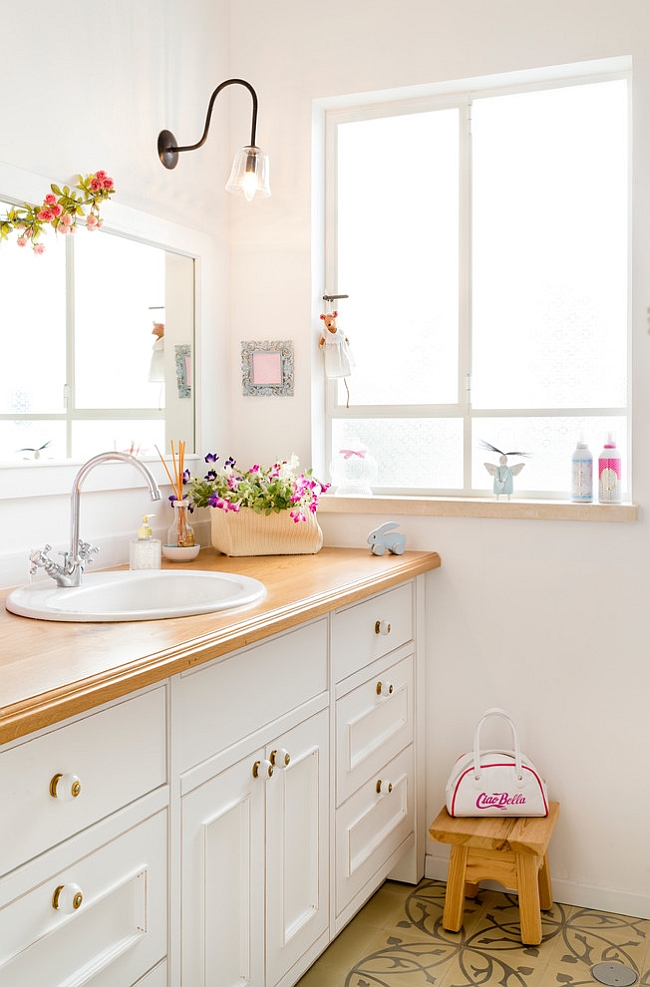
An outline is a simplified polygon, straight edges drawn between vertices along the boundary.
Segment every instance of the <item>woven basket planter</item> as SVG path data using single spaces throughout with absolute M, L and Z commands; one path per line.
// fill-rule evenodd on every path
M 211 509 L 211 537 L 213 547 L 227 556 L 279 555 L 290 554 L 316 554 L 323 545 L 323 535 L 314 514 L 308 514 L 306 521 L 294 522 L 288 510 L 268 515 L 255 513 L 251 508 L 242 508 L 237 512 L 228 512 L 218 509 Z

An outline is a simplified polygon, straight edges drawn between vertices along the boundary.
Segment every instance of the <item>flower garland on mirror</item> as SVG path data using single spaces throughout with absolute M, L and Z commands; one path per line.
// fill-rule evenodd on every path
M 46 248 L 39 238 L 48 227 L 52 227 L 58 234 L 67 235 L 76 233 L 78 218 L 85 219 L 86 230 L 93 231 L 101 228 L 103 221 L 100 216 L 100 204 L 115 193 L 114 182 L 103 169 L 85 176 L 78 175 L 76 185 L 72 188 L 66 185 L 62 188 L 52 183 L 50 193 L 46 194 L 41 205 L 35 206 L 26 203 L 21 206 L 13 206 L 0 220 L 0 239 L 6 240 L 14 230 L 19 233 L 16 242 L 19 247 L 25 247 L 30 244 L 36 254 L 42 254 Z

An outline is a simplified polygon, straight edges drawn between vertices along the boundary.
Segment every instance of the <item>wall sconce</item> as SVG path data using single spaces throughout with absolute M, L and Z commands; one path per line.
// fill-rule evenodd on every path
M 225 87 L 235 84 L 244 86 L 250 92 L 252 99 L 252 120 L 250 144 L 238 151 L 233 162 L 230 176 L 225 189 L 234 194 L 242 195 L 250 202 L 255 195 L 270 196 L 269 177 L 269 162 L 268 155 L 255 145 L 257 114 L 257 96 L 252 86 L 243 79 L 228 79 L 220 84 L 211 95 L 208 107 L 204 129 L 201 139 L 197 143 L 187 146 L 178 146 L 174 135 L 168 130 L 161 131 L 158 137 L 158 153 L 163 166 L 170 170 L 176 166 L 180 152 L 191 151 L 199 148 L 206 142 L 214 103 L 218 95 Z

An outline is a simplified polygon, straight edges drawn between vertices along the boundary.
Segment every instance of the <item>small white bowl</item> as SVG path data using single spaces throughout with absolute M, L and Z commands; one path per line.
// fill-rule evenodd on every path
M 201 545 L 196 545 L 189 547 L 181 547 L 162 544 L 162 553 L 168 560 L 180 562 L 193 560 L 197 557 L 200 550 Z

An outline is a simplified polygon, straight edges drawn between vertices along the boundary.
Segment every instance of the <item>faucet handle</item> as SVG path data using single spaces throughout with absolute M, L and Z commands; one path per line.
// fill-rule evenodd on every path
M 78 544 L 78 558 L 82 561 L 91 564 L 93 561 L 92 555 L 99 553 L 100 549 L 87 542 L 80 540 Z
M 37 549 L 32 550 L 29 555 L 29 562 L 31 563 L 29 571 L 29 575 L 34 575 L 39 567 L 45 567 L 48 563 L 52 563 L 47 554 L 51 551 L 52 545 L 46 544 L 43 550 Z

